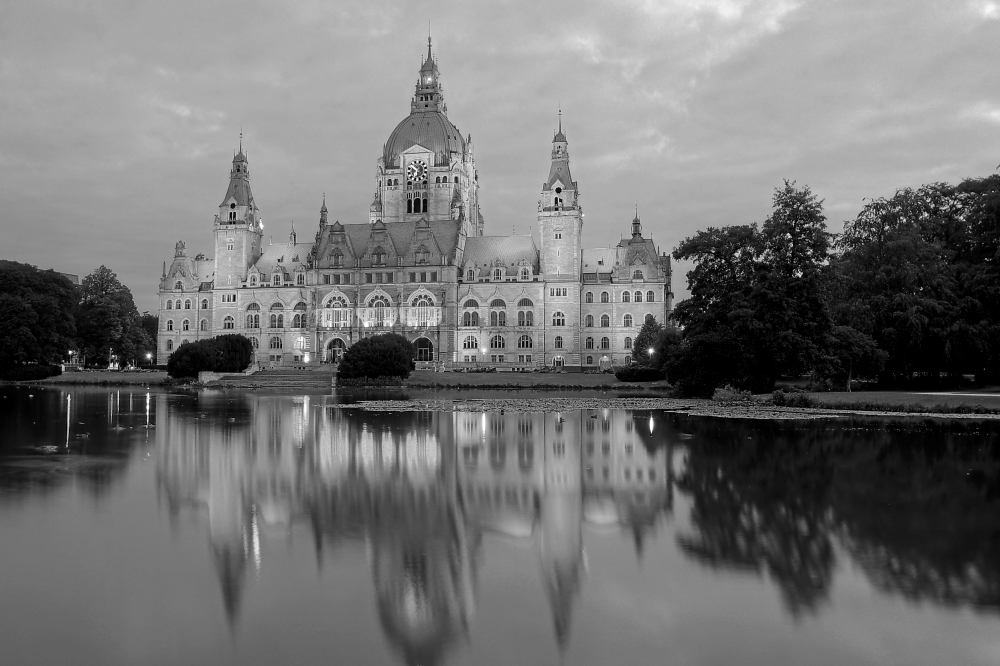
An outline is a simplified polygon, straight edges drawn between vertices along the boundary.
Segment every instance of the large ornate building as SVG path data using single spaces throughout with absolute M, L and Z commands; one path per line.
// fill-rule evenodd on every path
M 538 206 L 538 244 L 532 236 L 486 236 L 479 206 L 479 184 L 471 135 L 464 136 L 448 118 L 437 66 L 428 41 L 428 56 L 421 68 L 409 115 L 392 131 L 377 161 L 374 198 L 365 223 L 329 222 L 324 200 L 315 237 L 299 243 L 293 228 L 287 243 L 264 245 L 261 213 L 251 192 L 247 159 L 241 148 L 233 160 L 229 186 L 214 221 L 215 255 L 188 257 L 184 242 L 177 243 L 174 259 L 161 277 L 158 350 L 163 361 L 183 342 L 237 331 L 252 340 L 258 365 L 309 365 L 334 360 L 357 339 L 382 332 L 395 331 L 413 341 L 417 361 L 457 368 L 483 364 L 505 368 L 546 366 L 581 369 L 630 363 L 634 338 L 646 317 L 664 321 L 671 308 L 671 263 L 643 233 L 637 214 L 627 239 L 607 248 L 581 248 L 583 217 L 578 186 L 571 174 L 567 138 L 560 125 L 551 144 L 551 163 Z

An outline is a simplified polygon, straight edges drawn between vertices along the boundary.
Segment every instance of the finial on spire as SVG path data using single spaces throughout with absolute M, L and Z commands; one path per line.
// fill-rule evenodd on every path
M 562 133 L 561 116 L 561 103 L 559 104 L 558 113 L 558 130 L 560 134 Z
M 243 131 L 243 127 L 241 124 L 240 137 L 239 152 L 242 153 L 242 145 Z
M 431 60 L 432 56 L 432 50 L 431 45 L 432 47 L 431 28 L 431 22 L 432 21 L 428 20 L 428 60 Z

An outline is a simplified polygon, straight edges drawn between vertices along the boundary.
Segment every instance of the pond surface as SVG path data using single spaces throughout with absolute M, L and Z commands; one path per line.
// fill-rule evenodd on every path
M 714 419 L 647 411 L 593 410 L 557 414 L 373 413 L 338 407 L 336 397 L 207 392 L 185 393 L 0 387 L 0 662 L 14 664 L 582 664 L 887 664 L 1000 664 L 1000 426 L 991 422 L 857 419 L 775 422 Z

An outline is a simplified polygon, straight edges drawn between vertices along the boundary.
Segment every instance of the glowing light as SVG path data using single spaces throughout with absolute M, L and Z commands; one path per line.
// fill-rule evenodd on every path
M 650 347 L 648 350 L 648 354 L 650 355 L 653 355 L 654 353 L 654 348 Z

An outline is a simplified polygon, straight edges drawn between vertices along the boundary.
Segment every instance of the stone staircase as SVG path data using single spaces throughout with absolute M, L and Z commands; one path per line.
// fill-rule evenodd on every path
M 208 384 L 213 387 L 230 388 L 256 388 L 302 390 L 302 389 L 329 392 L 333 387 L 334 371 L 330 366 L 306 370 L 298 369 L 284 369 L 278 368 L 261 370 L 249 375 L 235 375 L 225 376 L 216 381 Z

